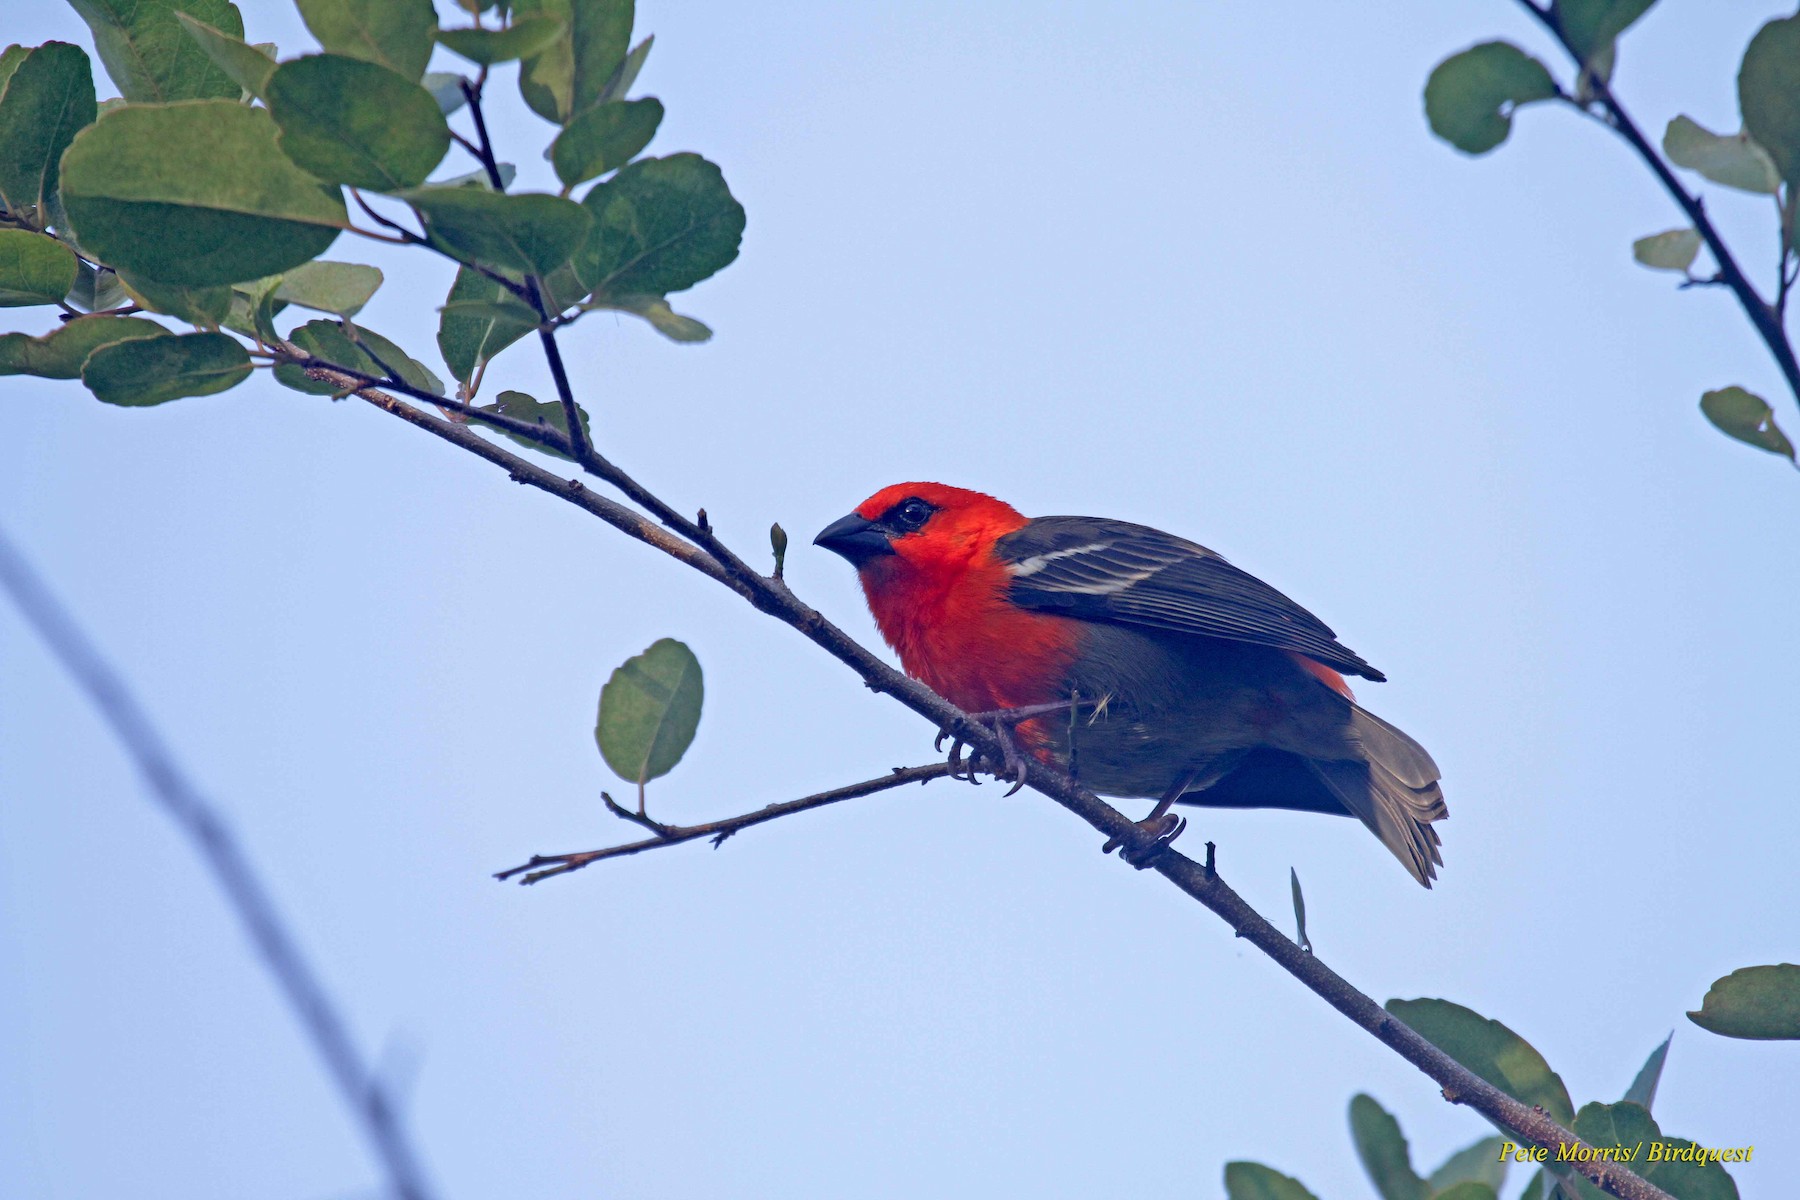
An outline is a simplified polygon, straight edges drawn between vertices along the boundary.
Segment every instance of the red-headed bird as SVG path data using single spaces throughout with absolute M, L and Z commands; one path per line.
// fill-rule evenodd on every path
M 1072 739 L 1080 781 L 1100 793 L 1160 801 L 1146 826 L 1168 832 L 1170 803 L 1234 807 L 1273 807 L 1356 816 L 1428 887 L 1442 861 L 1434 822 L 1447 816 L 1435 762 L 1412 738 L 1357 705 L 1340 671 L 1381 682 L 1386 677 L 1337 641 L 1333 631 L 1293 601 L 1201 545 L 1147 527 L 1109 519 L 1063 516 L 1027 519 L 1011 506 L 979 492 L 922 481 L 885 487 L 814 539 L 854 564 L 878 627 L 907 672 L 968 712 L 990 712 L 1075 701 L 1078 719 L 1045 715 L 1018 723 L 1015 734 L 1032 754 L 1067 767 Z

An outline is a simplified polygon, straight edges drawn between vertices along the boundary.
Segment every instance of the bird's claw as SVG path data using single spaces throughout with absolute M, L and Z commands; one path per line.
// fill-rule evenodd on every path
M 1143 833 L 1149 840 L 1136 849 L 1127 843 L 1131 840 L 1123 836 L 1111 838 L 1101 847 L 1104 855 L 1119 850 L 1123 859 L 1139 870 L 1147 869 L 1155 863 L 1187 826 L 1187 819 L 1170 811 L 1134 824 L 1135 828 Z

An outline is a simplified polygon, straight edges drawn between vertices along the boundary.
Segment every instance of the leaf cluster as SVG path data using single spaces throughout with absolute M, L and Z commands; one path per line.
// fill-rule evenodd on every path
M 99 400 L 136 407 L 226 390 L 260 367 L 297 391 L 338 393 L 306 371 L 330 365 L 437 396 L 446 389 L 418 358 L 352 320 L 383 282 L 375 267 L 321 258 L 345 233 L 406 245 L 450 259 L 458 268 L 441 308 L 437 351 L 466 406 L 495 356 L 531 332 L 558 328 L 598 309 L 634 314 L 677 343 L 706 341 L 710 328 L 671 309 L 668 297 L 708 278 L 736 259 L 745 220 L 718 167 L 692 152 L 643 158 L 665 114 L 659 99 L 628 97 L 653 41 L 632 42 L 633 0 L 534 0 L 464 4 L 470 25 L 441 29 L 431 0 L 296 0 L 318 49 L 284 57 L 273 44 L 247 42 L 242 14 L 231 0 L 73 0 L 119 98 L 99 102 L 92 65 L 80 47 L 58 41 L 0 52 L 0 307 L 54 306 L 64 324 L 47 335 L 0 334 L 0 372 L 82 379 Z M 492 67 L 517 61 L 521 101 L 559 127 L 546 150 L 561 191 L 510 193 L 514 171 L 497 158 L 480 111 Z M 463 71 L 427 72 L 439 48 L 470 65 Z M 474 170 L 445 175 L 451 152 L 469 154 Z M 331 316 L 295 324 L 281 316 L 290 306 Z M 520 400 L 503 398 L 496 410 L 517 411 Z

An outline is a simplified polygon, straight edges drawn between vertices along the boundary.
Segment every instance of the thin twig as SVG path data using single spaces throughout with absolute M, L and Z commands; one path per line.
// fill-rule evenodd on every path
M 520 884 L 534 884 L 544 879 L 578 870 L 600 861 L 632 855 L 701 838 L 713 838 L 715 846 L 744 829 L 773 820 L 914 783 L 923 784 L 949 775 L 951 769 L 946 762 L 896 769 L 886 775 L 790 801 L 773 804 L 749 813 L 686 827 L 661 824 L 614 803 L 602 794 L 610 811 L 623 819 L 648 827 L 657 835 L 649 839 L 596 850 L 554 855 L 535 855 L 526 863 L 495 874 L 495 879 L 506 880 L 523 874 Z
M 1315 993 L 1438 1083 L 1452 1102 L 1467 1104 L 1498 1126 L 1554 1153 L 1567 1145 L 1577 1171 L 1621 1200 L 1673 1200 L 1669 1195 L 1618 1164 L 1595 1161 L 1591 1148 L 1542 1112 L 1526 1106 L 1476 1076 L 1343 980 L 1315 955 L 1308 955 L 1252 909 L 1211 869 L 1170 848 L 1152 856 L 1156 841 L 1142 827 L 1058 770 L 1041 763 L 1033 768 L 1028 784 L 1124 847 L 1133 860 L 1153 859 L 1150 867 L 1230 924 L 1234 930 Z M 356 394 L 380 408 L 508 470 L 513 479 L 559 496 L 735 591 L 759 609 L 783 621 L 858 673 L 870 690 L 889 695 L 997 763 L 1006 753 L 995 732 L 918 682 L 898 673 L 796 596 L 786 585 L 748 570 L 731 570 L 711 551 L 584 487 L 579 480 L 563 480 L 451 423 L 367 387 Z M 600 854 L 638 853 L 651 846 L 636 844 Z M 680 518 L 682 525 L 699 531 L 696 524 Z
M 267 885 L 259 877 L 227 821 L 189 779 L 137 700 L 22 556 L 0 532 L 0 581 L 28 622 L 89 699 L 134 762 L 160 806 L 193 844 L 275 981 L 386 1173 L 393 1194 L 406 1200 L 429 1200 L 431 1193 L 399 1113 L 377 1076 L 356 1048 L 345 1021 L 282 918 Z
M 1776 308 L 1767 303 L 1739 266 L 1733 254 L 1705 212 L 1702 200 L 1686 190 L 1613 94 L 1607 81 L 1590 72 L 1587 77 L 1595 97 L 1602 104 L 1614 131 L 1633 148 L 1693 224 L 1716 261 L 1724 283 L 1731 289 L 1775 360 L 1798 404 L 1800 401 L 1800 366 Z M 1548 30 L 1574 61 L 1579 72 L 1586 66 L 1564 33 L 1554 12 L 1526 0 L 1517 2 Z

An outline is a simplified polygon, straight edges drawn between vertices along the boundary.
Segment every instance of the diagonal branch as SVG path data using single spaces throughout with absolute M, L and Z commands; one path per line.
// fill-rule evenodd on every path
M 689 826 L 666 825 L 648 820 L 607 800 L 609 808 L 622 818 L 652 828 L 656 837 L 597 850 L 551 855 L 534 855 L 524 864 L 494 874 L 501 881 L 523 874 L 520 884 L 534 884 L 551 877 L 578 870 L 599 861 L 632 855 L 701 838 L 712 838 L 715 847 L 741 830 L 774 820 L 913 783 L 923 784 L 951 775 L 950 763 L 939 763 L 907 768 L 895 768 L 887 775 L 766 807 L 737 816 Z
M 1233 930 L 1345 1016 L 1439 1084 L 1447 1100 L 1470 1106 L 1497 1126 L 1550 1153 L 1620 1200 L 1674 1200 L 1665 1192 L 1619 1164 L 1600 1160 L 1591 1147 L 1540 1110 L 1523 1104 L 1480 1078 L 1379 1006 L 1259 915 L 1212 869 L 1170 848 L 1155 856 L 1149 867 L 1228 923 Z M 436 418 L 371 387 L 355 393 L 387 412 L 508 470 L 513 479 L 559 496 L 734 591 L 762 611 L 777 618 L 854 670 L 871 690 L 891 696 L 993 762 L 1005 761 L 1005 749 L 994 731 L 923 685 L 897 672 L 799 598 L 782 582 L 753 571 L 720 545 L 709 529 L 675 516 L 680 529 L 694 531 L 694 538 L 678 536 L 626 507 L 592 493 L 577 480 L 562 480 L 451 422 Z M 1125 848 L 1132 859 L 1150 859 L 1155 840 L 1144 829 L 1064 773 L 1042 764 L 1033 764 L 1028 784 Z M 353 386 L 357 380 L 331 380 L 331 371 L 320 371 L 320 378 Z M 654 497 L 658 512 L 674 513 L 669 505 Z M 634 844 L 633 854 L 651 846 Z
M 431 1193 L 396 1106 L 355 1045 L 345 1020 L 302 952 L 269 891 L 223 817 L 188 778 L 132 694 L 21 555 L 0 534 L 0 583 L 61 665 L 78 684 L 130 756 L 160 806 L 195 847 L 270 972 L 385 1171 L 392 1194 L 404 1200 L 428 1200 Z
M 1731 251 L 1705 211 L 1702 199 L 1686 190 L 1659 153 L 1646 138 L 1612 92 L 1608 82 L 1590 71 L 1587 80 L 1610 120 L 1611 127 L 1633 148 L 1689 219 L 1718 264 L 1720 281 L 1734 293 L 1757 333 L 1768 348 L 1796 400 L 1800 404 L 1800 365 L 1782 322 L 1780 309 L 1768 303 L 1742 270 Z M 1555 12 L 1526 0 L 1518 2 L 1544 26 L 1574 61 L 1579 72 L 1587 70 L 1584 61 L 1565 35 Z M 1785 239 L 1781 276 L 1786 281 Z M 1784 303 L 1787 288 L 1780 288 Z

